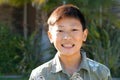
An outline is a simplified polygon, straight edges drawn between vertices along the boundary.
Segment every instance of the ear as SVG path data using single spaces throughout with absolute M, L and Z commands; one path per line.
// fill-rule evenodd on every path
M 88 33 L 88 29 L 85 29 L 83 33 L 83 41 L 85 42 L 87 38 Z
M 48 37 L 51 43 L 53 43 L 52 34 L 49 30 L 47 33 L 48 33 Z

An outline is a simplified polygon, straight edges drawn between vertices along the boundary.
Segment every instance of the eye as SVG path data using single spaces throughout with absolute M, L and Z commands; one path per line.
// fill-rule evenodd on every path
M 57 32 L 63 32 L 63 30 L 57 30 Z
M 72 29 L 72 31 L 78 31 L 78 29 Z

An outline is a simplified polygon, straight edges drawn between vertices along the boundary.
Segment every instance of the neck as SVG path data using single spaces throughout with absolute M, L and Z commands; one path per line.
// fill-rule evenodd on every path
M 64 67 L 67 72 L 67 73 L 71 74 L 76 71 L 79 67 L 81 60 L 81 54 L 80 53 L 76 53 L 76 54 L 68 56 L 60 54 L 59 55 L 60 60 L 62 63 Z

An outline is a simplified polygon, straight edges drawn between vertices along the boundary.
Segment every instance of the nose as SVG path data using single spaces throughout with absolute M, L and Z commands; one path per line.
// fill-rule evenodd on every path
M 63 37 L 63 39 L 68 40 L 72 39 L 71 38 L 70 34 L 66 33 L 65 33 Z

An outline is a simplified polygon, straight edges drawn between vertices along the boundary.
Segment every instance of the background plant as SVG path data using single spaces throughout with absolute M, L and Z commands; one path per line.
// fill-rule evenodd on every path
M 42 60 L 44 53 L 43 55 L 44 51 L 42 50 L 41 49 L 42 45 L 41 42 L 41 38 L 39 34 L 38 35 L 37 31 L 33 32 L 28 38 L 29 39 L 24 39 L 20 41 L 17 43 L 17 47 L 20 49 L 23 54 L 23 57 L 21 61 L 20 62 L 20 66 L 19 67 L 23 74 L 27 74 L 32 72 L 30 71 L 37 66 L 39 66 L 42 62 L 44 60 Z
M 21 40 L 21 37 L 16 34 L 12 34 L 12 33 L 9 26 L 7 25 L 3 25 L 1 22 L 0 25 L 0 56 L 1 54 L 0 59 L 0 74 L 5 74 L 3 73 L 7 74 L 11 73 L 12 74 L 17 74 L 15 73 L 19 74 L 19 72 L 18 68 L 19 64 L 18 63 L 20 62 L 21 58 L 21 51 L 16 47 L 16 43 L 20 41 L 18 40 Z
M 43 60 L 44 50 L 41 50 L 41 46 L 42 44 L 40 42 L 41 38 L 39 34 L 38 35 L 38 31 L 36 31 L 30 35 L 28 39 L 24 39 L 24 37 L 18 34 L 13 34 L 11 31 L 9 26 L 7 25 L 3 25 L 5 24 L 0 23 L 0 56 L 1 54 L 0 59 L 0 74 L 4 75 L 5 74 L 27 74 L 31 72 L 31 70 L 37 66 L 38 66 L 43 63 Z

